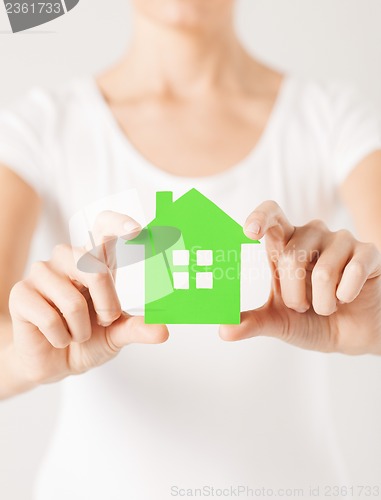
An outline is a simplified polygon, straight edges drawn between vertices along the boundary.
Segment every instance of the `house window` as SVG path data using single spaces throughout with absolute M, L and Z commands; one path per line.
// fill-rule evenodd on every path
M 188 271 L 179 271 L 181 270 L 173 272 L 173 283 L 174 289 L 189 289 L 190 278 Z M 213 289 L 213 272 L 196 272 L 196 289 Z M 172 253 L 173 266 L 189 266 L 190 262 L 190 252 L 187 250 L 174 250 Z M 213 265 L 213 250 L 198 250 L 196 253 L 196 260 L 197 266 L 204 267 Z
M 196 254 L 197 260 L 197 265 L 200 266 L 209 266 L 213 264 L 213 251 L 211 250 L 198 250 Z
M 188 266 L 189 264 L 189 251 L 187 250 L 174 250 L 172 255 L 173 259 L 173 265 L 176 266 Z
M 174 266 L 189 266 L 190 256 L 190 252 L 187 250 L 174 250 L 172 254 L 172 260 Z M 180 272 L 173 272 L 173 277 L 174 289 L 189 289 L 189 273 L 184 271 Z
M 189 289 L 189 273 L 187 272 L 174 272 L 173 275 L 174 285 L 174 289 Z
M 199 289 L 212 289 L 213 287 L 213 273 L 211 272 L 200 272 L 196 273 L 196 288 Z

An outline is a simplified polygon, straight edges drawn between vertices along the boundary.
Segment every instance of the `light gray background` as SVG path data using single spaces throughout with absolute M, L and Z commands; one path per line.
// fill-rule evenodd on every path
M 280 68 L 310 77 L 348 81 L 357 84 L 381 111 L 381 0 L 240 0 L 237 20 L 243 40 L 258 56 Z M 117 58 L 124 48 L 128 39 L 131 25 L 129 0 L 81 0 L 78 6 L 65 16 L 29 32 L 11 35 L 5 9 L 0 5 L 0 54 L 1 60 L 0 105 L 21 94 L 32 85 L 52 86 L 75 75 L 97 71 Z M 33 392 L 0 404 L 0 498 L 6 500 L 27 500 L 30 496 L 30 485 L 53 425 L 58 403 L 57 387 L 43 387 Z M 368 458 L 360 477 L 373 483 L 381 470 L 380 455 L 374 450 L 370 456 L 369 442 L 379 448 L 380 443 L 372 434 L 380 425 L 377 415 L 381 414 L 380 402 L 376 401 L 371 409 L 368 402 L 357 395 L 352 405 L 341 407 L 343 433 L 349 413 L 358 423 L 359 434 L 350 445 L 343 443 L 355 469 Z M 368 358 L 366 364 L 361 360 L 353 360 L 347 379 L 341 381 L 349 394 L 355 390 L 358 377 L 364 370 L 376 378 L 381 378 L 381 360 Z

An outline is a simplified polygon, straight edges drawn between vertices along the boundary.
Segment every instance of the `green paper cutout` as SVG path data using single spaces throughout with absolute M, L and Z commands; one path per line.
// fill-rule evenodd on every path
M 156 197 L 156 217 L 142 231 L 138 237 L 125 243 L 145 245 L 145 324 L 240 324 L 240 294 L 241 244 L 258 244 L 260 242 L 246 237 L 241 226 L 210 200 L 194 188 L 173 202 L 173 192 L 157 192 Z M 189 262 L 174 259 L 183 259 L 189 256 Z

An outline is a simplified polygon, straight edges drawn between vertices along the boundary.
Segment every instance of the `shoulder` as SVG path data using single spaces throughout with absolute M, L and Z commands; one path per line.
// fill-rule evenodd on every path
M 286 77 L 286 83 L 289 87 L 289 104 L 291 108 L 306 119 L 323 123 L 332 130 L 354 117 L 359 115 L 376 118 L 377 114 L 376 106 L 360 90 L 355 84 L 347 82 L 343 82 L 332 80 L 312 80 L 290 75 Z
M 35 86 L 30 89 L 23 95 L 2 106 L 0 110 L 0 125 L 4 126 L 9 125 L 30 127 L 40 134 L 48 133 L 56 125 L 65 121 L 74 115 L 80 113 L 81 109 L 87 104 L 88 89 L 91 88 L 91 77 L 79 77 L 70 80 L 52 89 L 45 88 L 41 86 Z
M 305 137 L 313 138 L 318 147 L 324 147 L 331 151 L 335 149 L 346 150 L 355 146 L 363 148 L 369 143 L 375 144 L 380 141 L 381 129 L 380 113 L 376 105 L 353 84 L 334 81 L 322 81 L 305 79 L 291 75 L 285 79 L 285 88 L 283 122 L 284 127 L 297 131 Z
M 34 188 L 36 192 L 42 193 L 47 189 L 48 179 L 51 172 L 60 166 L 64 156 L 65 148 L 69 147 L 79 134 L 88 130 L 80 116 L 87 117 L 92 114 L 82 112 L 83 106 L 89 106 L 86 95 L 89 82 L 85 79 L 75 79 L 51 90 L 39 87 L 33 87 L 22 96 L 4 106 L 0 110 L 0 163 L 5 165 L 16 173 Z
M 290 77 L 288 98 L 289 112 L 287 121 L 293 124 L 305 138 L 313 138 L 317 151 L 325 151 L 327 168 L 333 171 L 335 182 L 339 185 L 352 169 L 370 153 L 381 148 L 381 115 L 376 105 L 353 84 L 331 81 L 313 81 Z

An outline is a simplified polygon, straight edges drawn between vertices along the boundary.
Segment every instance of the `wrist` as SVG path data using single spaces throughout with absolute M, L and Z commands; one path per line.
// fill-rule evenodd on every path
M 0 400 L 9 398 L 27 391 L 31 390 L 36 387 L 38 384 L 28 379 L 23 368 L 21 360 L 15 350 L 13 342 L 7 345 L 2 347 L 0 355 L 1 376 L 0 379 Z

